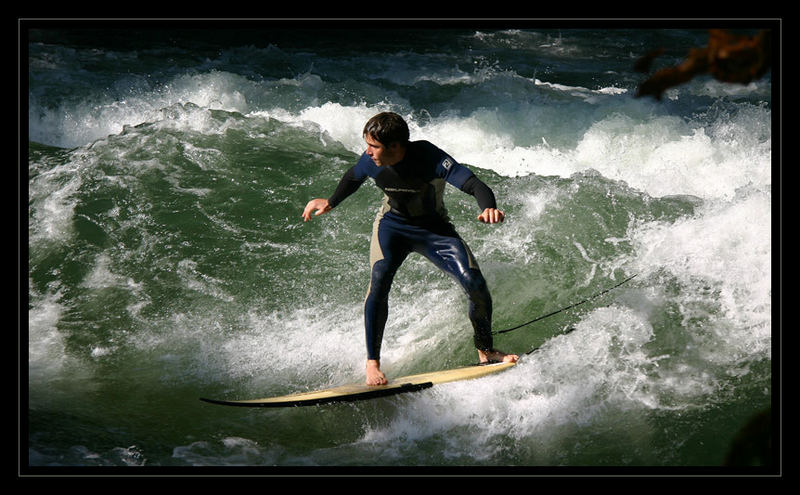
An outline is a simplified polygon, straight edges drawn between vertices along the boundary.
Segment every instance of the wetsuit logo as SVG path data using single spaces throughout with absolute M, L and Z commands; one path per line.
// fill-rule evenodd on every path
M 443 162 L 442 161 L 442 166 L 443 166 L 445 170 L 449 170 L 452 165 L 453 165 L 453 161 L 449 158 L 445 158 Z
M 401 188 L 387 187 L 383 190 L 389 192 L 398 192 L 413 193 L 417 193 L 421 191 L 416 189 Z

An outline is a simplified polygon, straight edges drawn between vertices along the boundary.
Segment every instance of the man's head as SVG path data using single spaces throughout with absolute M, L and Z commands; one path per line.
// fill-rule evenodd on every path
M 398 114 L 390 112 L 384 112 L 376 115 L 369 120 L 364 127 L 363 136 L 367 145 L 366 152 L 378 166 L 392 165 L 400 161 L 404 157 L 409 138 L 409 132 L 407 124 Z
M 382 112 L 372 117 L 366 124 L 363 131 L 363 137 L 371 137 L 383 145 L 388 147 L 395 143 L 405 147 L 409 139 L 409 130 L 407 124 L 401 116 L 392 112 Z

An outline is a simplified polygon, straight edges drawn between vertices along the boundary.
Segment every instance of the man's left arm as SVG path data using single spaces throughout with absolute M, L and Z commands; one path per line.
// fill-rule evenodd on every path
M 438 164 L 438 171 L 440 175 L 452 185 L 469 194 L 476 198 L 481 212 L 477 219 L 482 222 L 487 223 L 500 223 L 504 221 L 505 213 L 497 208 L 495 197 L 492 191 L 486 184 L 476 177 L 472 171 L 467 167 L 459 163 L 443 151 L 436 148 L 436 151 L 442 155 Z
M 467 179 L 461 188 L 462 191 L 475 197 L 482 212 L 477 218 L 481 222 L 490 224 L 503 222 L 505 215 L 503 211 L 497 209 L 496 200 L 492 190 L 484 183 L 473 174 L 469 179 Z

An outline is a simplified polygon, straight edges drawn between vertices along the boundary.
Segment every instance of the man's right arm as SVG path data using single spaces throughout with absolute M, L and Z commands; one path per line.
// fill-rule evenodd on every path
M 311 220 L 311 213 L 316 211 L 315 217 L 328 212 L 357 190 L 365 180 L 366 176 L 359 178 L 356 173 L 354 166 L 347 171 L 342 178 L 333 194 L 328 199 L 320 198 L 313 199 L 309 201 L 305 208 L 302 216 L 305 222 Z
M 331 209 L 335 207 L 345 199 L 356 191 L 363 183 L 366 179 L 365 175 L 359 176 L 356 172 L 356 166 L 353 166 L 345 172 L 333 194 L 328 198 L 328 202 Z

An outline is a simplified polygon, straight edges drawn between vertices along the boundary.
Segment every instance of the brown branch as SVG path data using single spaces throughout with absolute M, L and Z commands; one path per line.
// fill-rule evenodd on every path
M 752 37 L 734 35 L 724 30 L 712 29 L 709 33 L 709 42 L 707 47 L 691 49 L 685 61 L 679 65 L 659 70 L 638 87 L 637 97 L 650 95 L 659 100 L 665 90 L 689 81 L 697 75 L 707 73 L 721 82 L 747 84 L 763 76 L 770 69 L 771 59 L 770 31 L 765 30 Z M 646 71 L 655 57 L 662 52 L 657 50 L 646 55 L 637 62 L 635 68 L 640 71 Z

